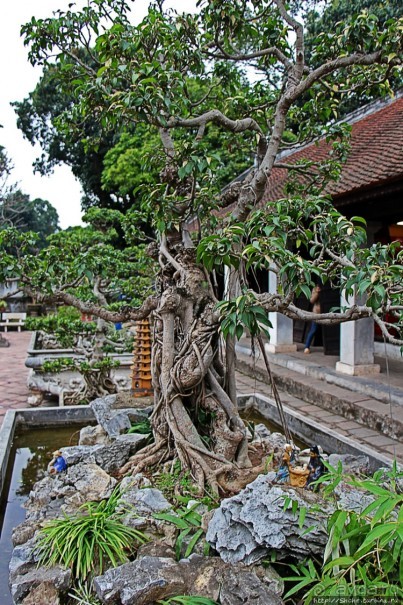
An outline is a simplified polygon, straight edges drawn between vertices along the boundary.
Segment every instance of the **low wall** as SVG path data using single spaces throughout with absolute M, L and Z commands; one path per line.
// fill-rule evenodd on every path
M 0 494 L 1 494 L 6 476 L 6 472 L 15 432 L 18 427 L 31 428 L 48 428 L 70 425 L 81 425 L 86 422 L 91 423 L 95 418 L 92 409 L 88 406 L 66 406 L 60 408 L 54 407 L 33 409 L 31 408 L 7 411 L 0 432 Z
M 10 411 L 6 413 L 0 432 L 0 493 L 2 491 L 13 440 L 15 432 L 18 427 L 31 428 L 58 427 L 68 424 L 73 426 L 93 422 L 95 418 L 91 406 L 66 406 L 61 408 L 54 407 L 34 409 L 30 408 Z M 332 452 L 341 454 L 364 455 L 369 456 L 370 468 L 373 472 L 381 466 L 391 466 L 392 460 L 365 446 L 356 443 L 347 437 L 330 433 L 327 427 L 323 427 L 318 423 L 310 420 L 309 424 L 303 415 L 284 406 L 285 417 L 290 430 L 295 436 L 308 443 L 320 445 L 327 452 Z M 260 394 L 238 395 L 238 403 L 240 410 L 250 406 L 265 417 L 281 426 L 278 409 L 274 401 Z

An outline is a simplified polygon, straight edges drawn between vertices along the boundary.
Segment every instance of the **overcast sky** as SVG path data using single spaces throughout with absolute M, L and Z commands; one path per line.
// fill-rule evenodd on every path
M 32 164 L 41 151 L 39 146 L 35 148 L 26 140 L 16 126 L 16 114 L 10 105 L 11 101 L 19 101 L 26 97 L 34 88 L 41 74 L 41 69 L 32 67 L 27 59 L 27 51 L 20 36 L 20 27 L 34 16 L 40 18 L 51 16 L 52 11 L 58 9 L 66 9 L 71 0 L 10 0 L 2 12 L 0 23 L 0 71 L 1 75 L 0 98 L 0 123 L 3 127 L 0 131 L 0 143 L 6 150 L 14 166 L 10 182 L 18 182 L 21 189 L 33 199 L 39 197 L 48 200 L 59 212 L 61 228 L 80 224 L 81 220 L 80 198 L 81 194 L 80 186 L 67 166 L 56 167 L 52 176 L 44 177 L 33 173 Z M 179 10 L 189 10 L 196 2 L 192 0 L 178 0 L 167 3 Z M 136 19 L 140 20 L 145 15 L 148 0 L 136 0 L 135 5 Z

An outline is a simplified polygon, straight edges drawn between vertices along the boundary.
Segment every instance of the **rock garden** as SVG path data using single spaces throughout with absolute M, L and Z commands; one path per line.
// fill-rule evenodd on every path
M 201 495 L 188 473 L 182 471 L 179 463 L 162 464 L 152 473 L 122 474 L 133 456 L 152 439 L 149 428 L 150 400 L 142 397 L 133 408 L 133 399 L 122 393 L 94 400 L 91 405 L 98 424 L 81 429 L 79 446 L 61 448 L 55 455 L 44 477 L 34 487 L 26 504 L 26 520 L 15 529 L 13 536 L 14 551 L 10 565 L 10 585 L 15 605 L 59 605 L 63 603 L 134 605 L 172 604 L 197 605 L 263 605 L 304 602 L 309 603 L 318 595 L 348 595 L 352 582 L 366 594 L 388 588 L 385 593 L 401 599 L 402 515 L 402 474 L 396 469 L 379 469 L 374 480 L 365 476 L 368 462 L 365 457 L 330 455 L 325 463 L 329 472 L 308 489 L 282 483 L 281 470 L 287 445 L 283 434 L 269 432 L 265 425 L 257 425 L 249 435 L 249 447 L 263 456 L 265 466 L 256 478 L 239 491 L 220 498 L 207 490 Z

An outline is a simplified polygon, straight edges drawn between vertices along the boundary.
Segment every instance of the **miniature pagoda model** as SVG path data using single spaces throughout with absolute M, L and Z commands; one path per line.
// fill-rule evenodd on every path
M 149 396 L 153 394 L 151 378 L 151 333 L 149 320 L 147 319 L 135 322 L 136 332 L 134 342 L 133 361 L 131 379 L 132 377 L 132 393 L 134 397 L 138 397 Z

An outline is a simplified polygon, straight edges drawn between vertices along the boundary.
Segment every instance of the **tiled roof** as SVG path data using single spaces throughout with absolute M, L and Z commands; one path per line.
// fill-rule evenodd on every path
M 363 114 L 352 114 L 350 121 L 352 127 L 351 148 L 348 158 L 342 169 L 341 180 L 327 184 L 326 192 L 331 194 L 336 202 L 340 198 L 386 184 L 403 179 L 403 97 L 399 97 L 385 105 Z M 317 143 L 313 143 L 288 154 L 279 161 L 289 164 L 302 159 L 307 159 L 314 162 L 324 160 L 328 154 L 330 147 L 323 139 Z M 284 195 L 283 189 L 287 174 L 286 169 L 274 168 L 268 183 L 264 199 L 269 200 L 278 199 Z

